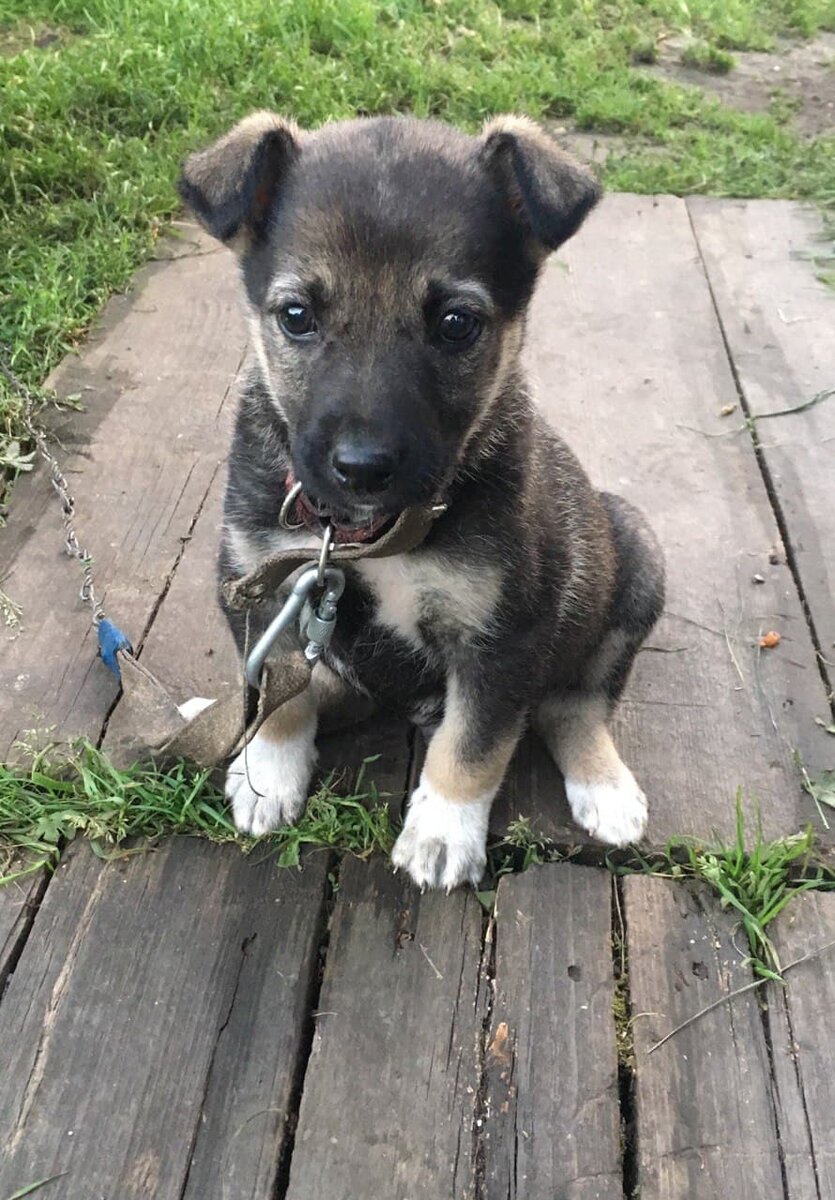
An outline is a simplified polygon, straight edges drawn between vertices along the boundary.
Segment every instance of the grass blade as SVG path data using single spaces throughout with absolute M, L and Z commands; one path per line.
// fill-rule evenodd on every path
M 7 1200 L 20 1200 L 32 1194 L 37 1190 L 58 1179 L 63 1177 L 67 1172 L 60 1173 L 33 1183 L 17 1191 L 7 1198 Z

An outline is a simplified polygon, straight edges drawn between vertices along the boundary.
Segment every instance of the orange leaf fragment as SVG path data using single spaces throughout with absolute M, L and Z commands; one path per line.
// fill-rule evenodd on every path
M 776 647 L 781 640 L 781 635 L 775 631 L 770 631 L 761 636 L 759 643 L 760 647 L 770 649 Z

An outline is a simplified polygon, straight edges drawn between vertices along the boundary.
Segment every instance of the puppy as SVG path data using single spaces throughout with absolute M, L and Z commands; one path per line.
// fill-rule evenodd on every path
M 310 528 L 331 522 L 338 541 L 370 542 L 405 509 L 435 500 L 446 508 L 417 549 L 391 557 L 362 559 L 349 567 L 334 638 L 304 693 L 274 713 L 228 772 L 226 789 L 238 828 L 259 835 L 299 817 L 314 766 L 317 722 L 335 708 L 397 710 L 432 730 L 425 763 L 392 857 L 421 886 L 452 888 L 482 876 L 490 808 L 520 736 L 530 723 L 540 732 L 563 775 L 574 820 L 597 838 L 619 846 L 641 837 L 647 817 L 646 799 L 613 745 L 607 725 L 641 643 L 658 618 L 663 602 L 663 563 L 658 544 L 642 516 L 622 499 L 595 491 L 568 447 L 542 422 L 530 398 L 520 360 L 528 305 L 544 258 L 575 233 L 600 196 L 593 177 L 528 120 L 500 116 L 474 138 L 440 123 L 403 118 L 362 119 L 305 132 L 277 115 L 259 111 L 185 163 L 180 192 L 208 231 L 239 255 L 255 360 L 239 408 L 230 459 L 220 577 L 242 576 L 276 550 L 312 541 Z M 298 531 L 282 528 L 278 514 L 295 481 L 304 489 L 295 506 Z M 282 600 L 277 595 L 251 617 L 250 637 L 262 633 Z M 239 647 L 244 648 L 243 619 L 228 613 Z

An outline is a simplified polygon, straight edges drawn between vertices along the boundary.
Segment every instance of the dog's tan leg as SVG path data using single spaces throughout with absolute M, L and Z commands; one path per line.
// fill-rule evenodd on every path
M 235 825 L 241 831 L 260 836 L 283 825 L 292 824 L 302 812 L 308 793 L 308 786 L 316 762 L 315 740 L 317 725 L 317 709 L 314 692 L 309 688 L 272 713 L 249 744 L 229 765 L 226 780 L 226 797 L 231 803 Z
M 316 760 L 315 740 L 320 712 L 329 710 L 343 701 L 347 688 L 324 664 L 318 663 L 314 669 L 310 687 L 271 714 L 250 743 L 229 765 L 226 781 L 226 795 L 232 806 L 234 821 L 239 830 L 259 836 L 298 819 L 305 805 Z
M 536 717 L 536 726 L 565 778 L 566 793 L 574 818 L 580 826 L 602 841 L 621 846 L 637 841 L 645 830 L 647 818 L 646 799 L 631 773 L 619 756 L 607 727 L 608 701 L 601 695 L 579 693 L 571 695 L 552 695 L 542 703 Z
M 391 855 L 395 866 L 406 870 L 420 887 L 443 887 L 449 890 L 467 881 L 477 885 L 485 864 L 489 812 L 521 732 L 522 720 L 495 737 L 487 750 L 474 757 L 468 750 L 474 715 L 454 677 L 448 688 L 443 721 L 431 739 L 419 784 L 411 796 L 406 821 Z

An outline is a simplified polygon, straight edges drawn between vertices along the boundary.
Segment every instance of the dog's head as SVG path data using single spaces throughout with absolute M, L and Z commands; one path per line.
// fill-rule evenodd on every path
M 207 229 L 239 254 L 263 381 L 286 424 L 293 470 L 308 494 L 333 510 L 369 520 L 430 498 L 448 480 L 475 434 L 485 427 L 519 354 L 525 311 L 543 258 L 575 232 L 600 195 L 595 179 L 528 120 L 510 117 L 493 119 L 477 138 L 440 123 L 400 118 L 367 119 L 328 125 L 310 134 L 272 113 L 256 113 L 239 123 L 215 145 L 192 156 L 185 165 L 180 192 Z

